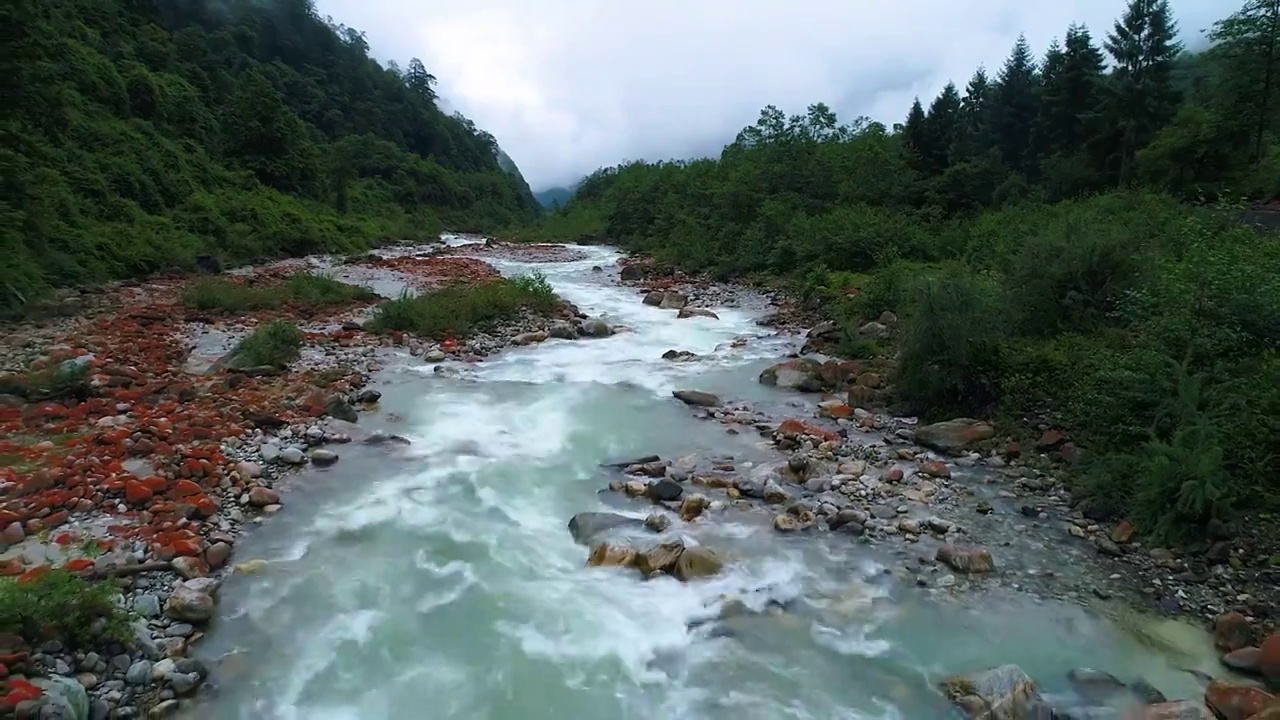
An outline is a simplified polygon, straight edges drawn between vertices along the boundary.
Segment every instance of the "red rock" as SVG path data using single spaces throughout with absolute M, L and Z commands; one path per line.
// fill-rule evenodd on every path
M 1131 542 L 1135 533 L 1134 527 L 1128 520 L 1124 520 L 1114 527 L 1110 533 L 1112 541 L 1121 544 L 1125 544 Z
M 64 563 L 64 568 L 73 572 L 78 572 L 92 568 L 94 564 L 93 560 L 86 558 L 75 558 Z
M 134 505 L 141 505 L 146 503 L 152 499 L 152 491 L 140 481 L 131 480 L 125 483 L 125 498 L 128 503 Z
M 192 481 L 183 479 L 175 482 L 172 489 L 172 493 L 175 497 L 182 498 L 201 494 L 202 490 L 200 486 Z
M 153 493 L 162 493 L 167 489 L 169 481 L 164 477 L 156 475 L 152 475 L 142 479 L 140 482 L 145 486 Z
M 898 466 L 893 466 L 886 471 L 883 476 L 883 479 L 889 482 L 898 482 L 902 480 L 904 476 L 903 470 Z
M 805 435 L 809 435 L 821 438 L 824 441 L 838 442 L 840 438 L 838 434 L 820 427 L 808 424 L 798 419 L 786 419 L 779 425 L 778 432 L 784 437 L 793 439 Z
M 1275 685 L 1280 686 L 1280 633 L 1273 633 L 1262 642 L 1258 662 L 1259 671 L 1262 676 Z
M 1213 633 L 1215 647 L 1219 650 L 1225 652 L 1231 652 L 1251 645 L 1254 638 L 1254 632 L 1248 621 L 1240 612 L 1230 612 L 1219 617 L 1215 622 Z
M 1219 680 L 1214 680 L 1208 685 L 1205 695 L 1206 704 L 1223 720 L 1247 720 L 1276 705 L 1278 701 L 1273 695 L 1258 687 L 1234 684 Z
M 948 466 L 944 462 L 936 461 L 927 461 L 920 464 L 920 473 L 927 476 L 938 478 L 951 478 L 951 472 Z
M 176 540 L 171 546 L 175 556 L 190 557 L 194 557 L 200 555 L 201 551 L 200 542 L 193 540 Z
M 1127 711 L 1123 716 L 1123 720 L 1215 720 L 1214 716 L 1202 701 L 1192 700 L 1181 700 L 1149 705 Z

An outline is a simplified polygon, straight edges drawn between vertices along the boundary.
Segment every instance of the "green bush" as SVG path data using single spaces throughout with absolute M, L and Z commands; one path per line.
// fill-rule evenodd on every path
M 340 282 L 327 275 L 301 272 L 292 274 L 286 281 L 285 289 L 291 299 L 309 305 L 329 305 L 371 300 L 378 297 L 376 293 L 363 287 Z
M 285 367 L 300 357 L 300 352 L 305 337 L 296 325 L 284 320 L 273 320 L 255 330 L 239 343 L 233 355 L 238 366 L 246 367 L 269 366 L 277 367 Z
M 119 603 L 119 589 L 108 581 L 90 582 L 60 567 L 30 578 L 0 578 L 0 632 L 16 634 L 32 642 L 39 642 L 52 637 L 60 638 L 75 645 L 84 646 L 100 636 L 123 642 L 130 639 L 129 616 Z
M 419 295 L 403 294 L 400 298 L 383 303 L 367 326 L 374 331 L 403 331 L 425 336 L 439 337 L 445 335 L 463 336 L 486 323 L 515 317 L 523 309 L 549 313 L 559 301 L 545 277 L 536 273 L 529 276 L 447 287 Z
M 283 299 L 279 291 L 268 288 L 253 287 L 219 278 L 199 278 L 187 285 L 183 290 L 180 301 L 188 307 L 199 310 L 222 310 L 230 312 L 243 312 L 278 307 Z
M 998 288 L 987 278 L 957 268 L 939 277 L 924 277 L 913 287 L 913 297 L 901 321 L 901 349 L 894 382 L 899 395 L 921 414 L 931 418 L 957 414 L 980 414 L 990 408 L 996 398 L 996 385 L 1005 326 Z

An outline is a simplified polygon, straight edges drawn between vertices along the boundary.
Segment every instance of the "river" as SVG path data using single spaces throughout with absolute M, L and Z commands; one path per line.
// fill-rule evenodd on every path
M 945 675 L 1015 662 L 1052 692 L 1065 692 L 1067 670 L 1085 665 L 1150 682 L 1172 697 L 1193 695 L 1198 687 L 1179 667 L 1199 661 L 1193 636 L 1191 659 L 1141 641 L 1080 607 L 1007 591 L 954 596 L 923 591 L 886 570 L 895 560 L 887 552 L 845 536 L 783 537 L 754 515 L 725 513 L 677 530 L 694 542 L 715 546 L 729 562 L 718 578 L 682 584 L 669 577 L 646 582 L 617 569 L 585 568 L 586 549 L 572 540 L 565 524 L 577 511 L 611 509 L 644 517 L 648 505 L 600 493 L 609 479 L 599 463 L 638 456 L 731 455 L 739 465 L 772 457 L 772 447 L 755 433 L 727 434 L 723 425 L 697 419 L 669 393 L 687 387 L 783 410 L 800 398 L 756 383 L 758 372 L 794 347 L 796 340 L 755 325 L 761 309 L 717 308 L 720 319 L 676 319 L 674 312 L 641 304 L 635 290 L 617 286 L 613 249 L 591 247 L 586 260 L 533 265 L 495 261 L 506 275 L 541 270 L 560 294 L 588 313 L 633 329 L 606 339 L 549 342 L 509 351 L 446 378 L 407 354 L 392 355 L 373 384 L 384 393 L 381 410 L 360 422 L 411 438 L 403 452 L 346 446 L 340 464 L 293 481 L 287 509 L 241 540 L 236 558 L 268 560 L 261 573 L 231 575 L 222 591 L 223 616 L 200 647 L 209 659 L 231 654 L 214 677 L 220 687 L 199 709 L 199 717 L 223 720 L 331 720 L 391 718 L 523 720 L 941 718 L 955 712 L 930 689 Z M 760 608 L 767 598 L 792 602 L 787 611 L 739 617 L 721 626 L 697 622 L 715 615 L 725 594 Z M 705 356 L 694 363 L 671 363 L 659 357 L 673 347 Z

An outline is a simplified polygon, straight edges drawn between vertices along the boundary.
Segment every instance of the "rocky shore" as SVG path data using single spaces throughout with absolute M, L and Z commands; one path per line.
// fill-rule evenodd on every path
M 288 306 L 232 316 L 190 311 L 178 301 L 185 279 L 160 278 L 74 298 L 75 314 L 7 330 L 0 366 L 13 388 L 34 369 L 83 365 L 83 384 L 59 399 L 0 394 L 1 572 L 25 583 L 57 567 L 119 584 L 130 619 L 129 637 L 98 641 L 85 648 L 0 635 L 0 712 L 40 718 L 168 717 L 197 695 L 213 669 L 190 655 L 217 609 L 219 581 L 228 572 L 254 573 L 262 561 L 234 556 L 241 533 L 287 505 L 286 481 L 300 468 L 333 466 L 348 442 L 393 448 L 408 441 L 363 429 L 358 419 L 381 398 L 369 381 L 391 352 L 410 353 L 445 374 L 506 348 L 560 338 L 584 341 L 626 331 L 564 305 L 548 316 L 528 314 L 461 339 L 365 333 L 372 299 L 321 309 Z M 833 327 L 819 325 L 806 334 L 805 355 L 786 358 L 761 373 L 759 382 L 790 392 L 796 400 L 783 411 L 687 387 L 673 393 L 695 415 L 732 433 L 758 433 L 778 450 L 772 462 L 746 463 L 727 457 L 636 458 L 604 467 L 602 485 L 648 518 L 582 512 L 568 523 L 590 566 L 624 566 L 645 577 L 666 574 L 688 583 L 722 572 L 728 560 L 713 548 L 687 543 L 680 529 L 732 513 L 755 516 L 779 535 L 864 544 L 899 558 L 890 571 L 920 591 L 945 599 L 1005 588 L 1108 610 L 1110 600 L 1208 620 L 1224 660 L 1224 678 L 1208 684 L 1204 698 L 1171 702 L 1142 683 L 1082 669 L 1073 674 L 1074 697 L 1045 697 L 1016 666 L 980 671 L 947 681 L 937 692 L 977 717 L 1118 717 L 1139 707 L 1151 718 L 1189 717 L 1267 718 L 1276 700 L 1258 683 L 1280 683 L 1275 577 L 1248 558 L 1233 528 L 1223 527 L 1208 555 L 1140 545 L 1129 526 L 1100 523 L 1076 510 L 1063 477 L 1075 445 L 1052 427 L 1028 448 L 1012 442 L 981 420 L 963 418 L 926 426 L 888 412 L 887 362 L 816 356 Z M 336 262 L 315 257 L 236 273 L 267 287 L 300 270 L 323 270 L 386 295 L 496 277 L 484 258 L 556 263 L 585 257 L 574 247 L 491 242 L 463 247 L 402 248 Z M 815 322 L 799 305 L 757 289 L 713 284 L 638 261 L 622 264 L 622 283 L 636 288 L 636 301 L 672 311 L 677 319 L 717 319 L 713 307 L 774 306 L 782 311 L 761 322 L 791 333 Z M 251 329 L 274 317 L 296 319 L 307 337 L 302 359 L 280 373 L 229 371 L 221 361 Z M 865 332 L 891 334 L 897 319 L 887 314 Z M 674 347 L 663 357 L 674 363 L 697 358 Z M 723 615 L 748 612 L 742 605 L 725 604 Z
M 883 547 L 902 559 L 893 572 L 925 592 L 951 596 L 1004 588 L 1086 605 L 1104 613 L 1128 605 L 1199 619 L 1211 628 L 1226 677 L 1209 683 L 1205 698 L 1175 702 L 1096 671 L 1080 670 L 1094 694 L 1046 701 L 1018 668 L 1001 668 L 960 681 L 978 689 L 952 697 L 963 707 L 1020 707 L 1022 713 L 1053 705 L 1056 717 L 1119 717 L 1102 711 L 1144 709 L 1144 717 L 1212 717 L 1205 706 L 1225 718 L 1260 717 L 1266 707 L 1280 713 L 1280 701 L 1246 679 L 1251 676 L 1275 688 L 1280 681 L 1280 635 L 1276 635 L 1278 593 L 1274 567 L 1249 556 L 1250 546 L 1225 524 L 1217 529 L 1210 549 L 1143 547 L 1130 524 L 1097 522 L 1076 509 L 1065 481 L 1066 465 L 1079 452 L 1065 433 L 1048 427 L 1031 448 L 1001 437 L 987 422 L 964 417 L 924 426 L 886 411 L 888 368 L 880 361 L 845 360 L 809 354 L 784 360 L 760 373 L 759 382 L 795 392 L 807 401 L 800 416 L 785 417 L 690 387 L 672 394 L 705 420 L 723 424 L 730 433 L 754 432 L 770 439 L 780 453 L 774 463 L 740 465 L 728 457 L 641 458 L 611 466 L 620 474 L 607 488 L 654 508 L 642 526 L 661 536 L 650 541 L 634 533 L 638 522 L 622 515 L 583 513 L 569 523 L 575 539 L 589 547 L 588 564 L 632 567 L 645 577 L 666 572 L 684 581 L 719 572 L 724 562 L 713 549 L 683 546 L 679 528 L 732 511 L 760 514 L 779 534 L 811 534 Z M 664 271 L 653 275 L 655 265 L 642 261 L 623 266 L 622 282 L 636 286 L 643 302 L 687 315 L 699 304 L 728 304 L 747 292 Z M 888 312 L 863 333 L 892 334 L 896 320 Z M 806 348 L 823 345 L 821 325 L 808 333 Z M 976 718 L 1040 716 L 974 713 Z M 687 360 L 674 348 L 668 359 Z
M 285 479 L 301 468 L 334 466 L 348 442 L 395 448 L 407 440 L 361 429 L 359 415 L 377 405 L 381 392 L 366 385 L 389 352 L 408 352 L 446 373 L 451 362 L 474 363 L 510 345 L 526 344 L 550 337 L 589 338 L 610 335 L 614 329 L 564 304 L 548 316 L 526 313 L 463 338 L 416 338 L 404 333 L 372 334 L 362 329 L 374 306 L 373 298 L 320 308 L 293 304 L 241 313 L 191 310 L 179 298 L 192 279 L 163 277 L 64 296 L 56 317 L 7 328 L 0 359 L 0 574 L 13 578 L 19 589 L 56 569 L 117 584 L 130 625 L 123 635 L 92 627 L 97 640 L 74 647 L 58 639 L 40 642 L 10 634 L 0 635 L 0 714 L 29 718 L 167 718 L 198 693 L 211 669 L 190 653 L 217 612 L 218 587 L 225 572 L 256 572 L 262 562 L 234 557 L 242 531 L 283 508 Z M 334 262 L 326 257 L 289 261 L 233 272 L 244 283 L 270 288 L 297 271 L 326 271 L 338 279 L 395 294 L 496 278 L 499 274 L 485 262 L 438 245 L 399 249 Z M 301 359 L 284 369 L 235 369 L 227 359 L 250 330 L 276 317 L 296 321 L 305 336 Z M 69 386 L 50 392 L 38 380 L 71 370 Z

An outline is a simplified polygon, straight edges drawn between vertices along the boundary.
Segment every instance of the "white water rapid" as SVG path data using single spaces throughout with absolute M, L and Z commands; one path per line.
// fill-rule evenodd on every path
M 597 493 L 609 480 L 602 462 L 644 455 L 732 455 L 740 467 L 771 452 L 749 427 L 733 436 L 717 423 L 701 421 L 669 394 L 675 388 L 699 389 L 781 407 L 792 398 L 754 382 L 757 372 L 786 352 L 789 342 L 756 325 L 751 311 L 717 308 L 720 319 L 686 318 L 642 304 L 635 291 L 615 285 L 617 252 L 588 247 L 585 261 L 545 264 L 495 263 L 506 275 L 541 270 L 559 293 L 587 313 L 633 329 L 602 340 L 559 341 L 513 350 L 444 378 L 405 355 L 374 379 L 384 394 L 381 412 L 360 421 L 412 439 L 402 455 L 376 448 L 344 448 L 342 463 L 294 482 L 283 512 L 241 541 L 236 560 L 267 559 L 261 573 L 229 577 L 221 596 L 224 615 L 200 648 L 207 657 L 236 654 L 215 667 L 216 694 L 201 704 L 197 716 L 222 720 L 683 720 L 941 718 L 953 712 L 927 689 L 945 674 L 1010 662 L 1054 678 L 1076 665 L 1100 665 L 1172 684 L 1175 672 L 1166 660 L 1089 617 L 1078 607 L 1010 598 L 976 609 L 930 599 L 881 572 L 893 560 L 845 537 L 839 542 L 778 536 L 759 518 L 725 513 L 684 531 L 689 542 L 713 545 L 728 558 L 728 571 L 715 579 L 683 584 L 667 577 L 646 582 L 618 569 L 584 568 L 587 551 L 571 539 L 565 524 L 577 511 L 611 509 L 643 518 L 648 506 Z M 696 621 L 714 616 L 725 593 L 761 609 L 766 599 L 799 601 L 786 612 L 743 616 L 719 630 Z M 688 364 L 661 360 L 668 349 L 689 350 L 704 357 Z

